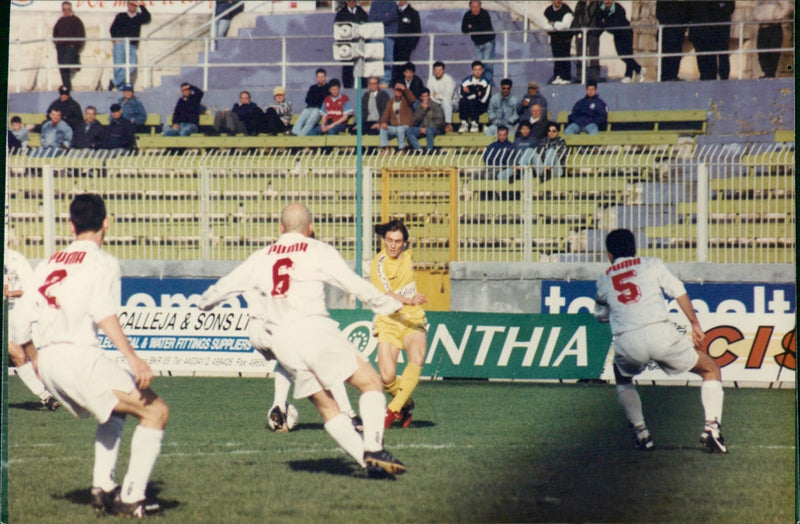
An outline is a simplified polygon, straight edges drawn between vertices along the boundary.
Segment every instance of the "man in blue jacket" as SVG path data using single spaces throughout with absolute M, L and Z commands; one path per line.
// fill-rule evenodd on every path
M 118 100 L 118 104 L 122 107 L 122 112 L 123 118 L 133 123 L 137 129 L 145 124 L 147 119 L 147 113 L 145 108 L 141 101 L 134 95 L 134 89 L 132 83 L 125 83 L 120 88 L 124 96 Z
M 607 123 L 607 116 L 608 110 L 606 104 L 597 94 L 597 83 L 594 81 L 588 81 L 586 87 L 586 96 L 575 103 L 568 118 L 568 124 L 564 131 L 565 134 L 576 134 L 582 131 L 591 135 L 598 134 L 601 129 L 605 130 Z
M 515 149 L 513 143 L 508 140 L 509 129 L 506 126 L 500 125 L 497 131 L 497 141 L 489 145 L 482 156 L 485 163 L 489 168 L 488 173 L 490 177 L 499 180 L 509 180 L 511 173 L 512 175 L 515 156 Z

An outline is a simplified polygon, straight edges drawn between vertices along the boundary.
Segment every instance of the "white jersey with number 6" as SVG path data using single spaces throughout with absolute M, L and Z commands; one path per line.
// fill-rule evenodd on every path
M 623 257 L 615 260 L 613 265 L 597 279 L 597 295 L 596 300 L 598 304 L 607 304 L 610 309 L 609 319 L 612 332 L 615 336 L 647 325 L 670 320 L 662 290 L 671 298 L 678 297 L 686 293 L 683 283 L 669 271 L 660 259 L 647 257 Z

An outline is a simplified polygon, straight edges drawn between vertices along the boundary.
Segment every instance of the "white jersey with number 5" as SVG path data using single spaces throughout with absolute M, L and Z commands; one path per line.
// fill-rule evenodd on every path
M 33 340 L 42 349 L 53 344 L 70 344 L 99 347 L 96 324 L 109 316 L 117 314 L 120 303 L 120 268 L 116 258 L 100 249 L 95 242 L 88 240 L 73 241 L 67 248 L 52 255 L 38 265 L 34 273 L 31 297 L 35 323 L 33 327 Z
M 377 313 L 390 314 L 402 307 L 400 303 L 379 291 L 367 281 L 355 274 L 332 246 L 297 233 L 285 233 L 272 245 L 256 252 L 243 263 L 204 292 L 199 302 L 199 307 L 210 307 L 230 297 L 252 291 L 258 292 L 271 299 L 269 314 L 273 323 L 280 324 L 296 321 L 311 317 L 330 317 L 325 303 L 324 282 L 354 295 L 372 308 Z
M 610 309 L 609 319 L 612 333 L 616 335 L 637 329 L 647 325 L 670 320 L 662 290 L 671 298 L 678 297 L 686 293 L 683 283 L 669 271 L 660 259 L 645 257 L 623 257 L 615 260 L 614 264 L 597 280 L 597 294 L 596 301 L 600 304 L 607 304 Z

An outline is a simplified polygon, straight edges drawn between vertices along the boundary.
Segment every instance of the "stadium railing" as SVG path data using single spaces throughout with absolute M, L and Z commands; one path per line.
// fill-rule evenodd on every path
M 413 247 L 457 247 L 454 258 L 461 261 L 602 261 L 602 238 L 609 229 L 628 226 L 639 235 L 641 252 L 677 262 L 795 263 L 795 161 L 793 144 L 697 146 L 689 143 L 677 145 L 637 146 L 604 146 L 575 150 L 562 159 L 562 177 L 548 179 L 535 166 L 486 166 L 482 158 L 483 148 L 454 148 L 435 155 L 364 155 L 363 164 L 364 202 L 370 206 L 362 213 L 366 230 L 381 217 L 382 202 L 401 202 L 402 216 L 413 227 Z M 56 158 L 40 158 L 19 154 L 9 154 L 6 193 L 10 244 L 30 258 L 40 258 L 67 242 L 67 204 L 75 193 L 95 191 L 107 198 L 113 224 L 108 248 L 120 258 L 154 260 L 241 260 L 255 247 L 271 242 L 277 234 L 277 218 L 283 206 L 292 201 L 305 200 L 318 218 L 317 235 L 355 259 L 356 221 L 357 157 L 350 148 L 331 155 L 263 149 L 245 152 L 238 149 L 224 151 L 187 150 L 182 156 L 153 150 L 113 157 L 104 152 L 82 157 L 73 151 Z M 438 190 L 433 181 L 454 171 L 454 185 Z M 400 177 L 399 190 L 388 190 L 383 177 Z M 514 173 L 514 183 L 496 177 Z

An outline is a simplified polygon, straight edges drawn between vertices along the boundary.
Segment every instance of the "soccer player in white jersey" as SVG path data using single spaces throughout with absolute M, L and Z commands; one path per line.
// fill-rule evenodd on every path
M 277 360 L 272 350 L 272 332 L 274 327 L 269 310 L 271 299 L 253 291 L 242 294 L 248 306 L 247 310 L 250 321 L 248 325 L 248 337 L 254 349 L 261 353 L 266 360 Z M 275 432 L 287 432 L 291 430 L 287 417 L 289 391 L 291 387 L 291 376 L 277 361 L 273 373 L 274 390 L 273 403 L 268 413 L 269 427 Z M 343 382 L 332 386 L 331 392 L 341 411 L 348 415 L 357 431 L 363 431 L 363 423 L 353 409 Z
M 150 366 L 136 354 L 121 328 L 117 314 L 120 304 L 120 269 L 117 259 L 100 249 L 109 224 L 103 199 L 96 194 L 82 194 L 75 197 L 70 206 L 70 227 L 75 239 L 70 245 L 41 262 L 34 272 L 32 292 L 24 310 L 32 315 L 26 340 L 32 339 L 39 348 L 38 367 L 44 384 L 70 412 L 81 418 L 95 417 L 99 424 L 95 436 L 95 457 L 90 504 L 98 511 L 110 511 L 119 515 L 141 518 L 158 509 L 158 505 L 145 503 L 145 489 L 160 450 L 163 434 L 169 415 L 168 405 L 150 388 L 153 376 Z M 114 473 L 119 453 L 125 415 L 132 415 L 140 420 L 133 434 L 128 471 L 121 486 L 116 485 Z M 127 359 L 130 371 L 123 369 L 104 356 L 97 334 L 99 327 Z
M 281 365 L 294 379 L 294 398 L 309 398 L 323 417 L 325 429 L 343 449 L 373 476 L 402 474 L 407 468 L 383 448 L 383 421 L 386 405 L 381 379 L 376 371 L 339 330 L 337 322 L 331 319 L 325 304 L 324 284 L 328 283 L 354 295 L 377 313 L 390 314 L 400 309 L 401 304 L 389 295 L 382 293 L 352 271 L 334 248 L 313 238 L 313 225 L 310 212 L 305 205 L 296 203 L 288 206 L 282 211 L 279 226 L 281 234 L 276 243 L 258 251 L 202 295 L 197 307 L 207 310 L 229 297 L 254 290 L 271 299 L 272 349 Z M 332 387 L 345 381 L 360 390 L 359 409 L 364 428 L 363 437 L 356 432 L 348 416 L 342 412 L 330 392 Z
M 634 236 L 628 229 L 618 229 L 609 233 L 606 239 L 607 252 L 612 265 L 597 281 L 597 293 L 594 313 L 598 320 L 610 323 L 614 339 L 614 369 L 618 399 L 636 433 L 636 446 L 644 450 L 654 449 L 654 443 L 645 423 L 641 401 L 633 383 L 633 377 L 643 371 L 651 360 L 655 361 L 666 374 L 673 375 L 690 371 L 702 377 L 701 398 L 705 416 L 705 425 L 699 441 L 705 451 L 727 453 L 720 429 L 724 394 L 722 386 L 720 368 L 713 358 L 698 349 L 705 337 L 683 283 L 669 271 L 659 258 L 637 257 Z M 692 330 L 692 342 L 679 332 L 669 319 L 662 289 L 668 296 L 672 297 L 690 322 Z
M 60 403 L 49 393 L 37 375 L 34 364 L 36 358 L 35 347 L 31 344 L 26 344 L 25 347 L 14 342 L 21 337 L 15 331 L 20 329 L 24 331 L 24 315 L 13 312 L 17 302 L 25 293 L 30 291 L 33 274 L 31 267 L 27 259 L 19 252 L 6 248 L 4 252 L 3 264 L 4 268 L 3 281 L 3 297 L 8 300 L 9 323 L 9 337 L 8 352 L 11 361 L 16 368 L 17 375 L 31 392 L 38 397 L 43 405 L 53 412 L 60 407 Z

